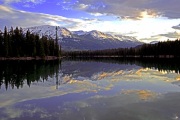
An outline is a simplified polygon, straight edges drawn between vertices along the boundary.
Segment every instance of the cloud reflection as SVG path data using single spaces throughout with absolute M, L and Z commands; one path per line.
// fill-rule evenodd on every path
M 147 101 L 148 100 L 150 100 L 156 98 L 158 94 L 154 92 L 147 90 L 124 90 L 123 89 L 122 94 L 131 95 L 129 94 L 134 94 L 138 95 L 139 99 Z
M 107 72 L 100 72 L 96 74 L 94 74 L 89 78 L 81 77 L 79 76 L 76 78 L 73 78 L 72 75 L 65 75 L 62 79 L 65 84 L 60 85 L 58 90 L 55 89 L 56 86 L 52 78 L 52 81 L 48 81 L 43 83 L 41 83 L 41 85 L 37 84 L 33 84 L 30 89 L 28 86 L 26 86 L 20 90 L 10 90 L 6 92 L 4 92 L 1 96 L 0 102 L 0 106 L 3 107 L 19 102 L 34 99 L 46 98 L 54 96 L 59 96 L 67 94 L 75 93 L 88 92 L 95 92 L 107 90 L 110 90 L 117 86 L 122 84 L 122 82 L 128 82 L 129 84 L 132 82 L 139 82 L 141 81 L 153 84 L 161 81 L 162 82 L 167 82 L 172 81 L 179 80 L 179 78 L 175 73 L 173 74 L 163 74 L 155 70 L 141 69 L 137 69 L 139 70 L 127 70 L 129 71 L 123 70 Z M 78 78 L 81 78 L 81 80 L 79 79 Z M 168 85 L 169 83 L 165 84 Z
M 49 80 L 43 83 L 36 84 L 32 84 L 31 88 L 26 87 L 26 86 L 19 90 L 9 90 L 3 93 L 0 100 L 0 105 L 3 110 L 6 117 L 2 118 L 4 120 L 21 118 L 23 116 L 27 116 L 33 119 L 35 118 L 40 119 L 48 119 L 52 118 L 55 119 L 72 120 L 73 118 L 80 119 L 101 119 L 105 120 L 109 118 L 109 119 L 113 119 L 115 113 L 115 117 L 121 119 L 128 119 L 129 117 L 134 120 L 139 119 L 136 114 L 140 115 L 143 120 L 147 114 L 148 118 L 152 118 L 146 110 L 151 111 L 151 107 L 149 107 L 149 104 L 154 107 L 158 107 L 152 115 L 156 114 L 155 117 L 159 117 L 158 110 L 162 115 L 163 111 L 160 104 L 162 100 L 156 101 L 160 94 L 158 93 L 163 89 L 165 93 L 169 91 L 178 91 L 180 87 L 176 87 L 171 84 L 171 82 L 166 82 L 165 80 L 173 81 L 178 80 L 179 76 L 174 73 L 163 73 L 156 70 L 150 69 L 143 69 L 115 70 L 103 71 L 94 73 L 89 77 L 78 76 L 74 76 L 71 74 L 66 74 L 63 76 L 61 78 L 63 84 L 56 90 L 55 87 L 54 78 L 49 78 Z M 54 96 L 59 96 L 76 93 L 83 93 L 81 92 L 92 93 L 96 94 L 86 99 L 75 101 L 67 101 L 62 104 L 64 105 L 59 105 L 60 101 L 57 102 L 53 108 L 48 108 L 53 104 L 52 101 Z M 51 99 L 47 102 L 43 103 L 39 103 L 33 104 L 33 102 L 28 103 L 28 101 L 37 101 L 34 99 Z M 172 106 L 175 104 L 167 104 L 168 102 L 165 100 L 162 102 L 166 103 L 166 109 Z M 170 113 L 170 117 L 174 119 L 173 113 Z M 112 91 L 106 95 L 104 91 Z M 19 107 L 15 106 L 19 103 Z M 173 101 L 177 102 L 176 100 Z

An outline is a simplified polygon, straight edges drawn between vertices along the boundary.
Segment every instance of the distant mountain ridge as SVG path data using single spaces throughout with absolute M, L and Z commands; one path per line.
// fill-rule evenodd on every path
M 57 35 L 59 43 L 60 44 L 61 44 L 63 50 L 69 50 L 67 51 L 76 50 L 97 50 L 108 49 L 119 48 L 134 47 L 143 43 L 139 41 L 136 38 L 127 36 L 119 35 L 113 35 L 94 30 L 88 32 L 84 31 L 70 31 L 67 29 L 63 27 L 59 27 L 58 25 L 57 30 Z M 40 26 L 25 28 L 23 30 L 25 33 L 28 29 L 31 33 L 38 34 L 41 38 L 42 36 L 42 35 L 50 37 L 54 39 L 56 38 L 56 26 L 55 26 L 43 25 L 45 26 Z

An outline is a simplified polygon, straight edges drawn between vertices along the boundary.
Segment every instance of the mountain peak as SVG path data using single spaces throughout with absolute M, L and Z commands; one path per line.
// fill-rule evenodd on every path
M 90 35 L 95 38 L 106 39 L 115 39 L 110 35 L 96 30 L 93 30 L 89 32 Z
M 51 37 L 54 39 L 56 38 L 56 26 L 44 25 L 42 26 L 38 26 L 26 28 L 23 30 L 26 31 L 29 29 L 31 33 L 33 33 L 37 34 L 41 37 L 43 35 Z M 63 27 L 57 26 L 57 34 L 59 35 L 57 35 L 60 40 L 63 36 L 64 37 L 67 38 L 72 37 L 72 33 L 67 29 Z

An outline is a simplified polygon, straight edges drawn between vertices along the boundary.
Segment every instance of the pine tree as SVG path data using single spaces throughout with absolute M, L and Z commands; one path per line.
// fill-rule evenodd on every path
M 35 36 L 35 40 L 36 48 L 33 50 L 36 51 L 36 56 L 40 56 L 40 39 L 38 35 L 36 34 Z
M 12 58 L 13 54 L 13 47 L 11 46 L 13 46 L 14 32 L 13 27 L 11 27 L 9 34 L 8 44 L 9 48 L 8 52 L 9 50 L 9 56 L 11 56 Z
M 36 42 L 36 37 L 32 34 L 31 33 L 32 46 L 33 48 L 32 52 L 33 54 L 31 55 L 35 57 L 37 55 Z M 39 39 L 38 35 L 37 38 Z
M 23 44 L 24 48 L 24 51 L 26 51 L 25 55 L 27 56 L 31 56 L 32 54 L 32 48 L 31 44 L 31 40 L 30 36 L 31 38 L 29 28 L 26 33 L 26 41 L 24 46 Z
M 0 57 L 4 56 L 3 55 L 3 49 L 4 51 L 3 46 L 3 34 L 0 30 Z
M 5 25 L 4 32 L 4 56 L 7 57 L 8 57 L 8 48 L 9 50 L 8 45 L 8 39 L 9 33 L 8 35 L 7 27 Z
M 23 52 L 23 48 L 26 43 L 26 39 L 24 34 L 23 33 L 23 29 L 21 27 L 19 30 L 19 35 L 20 33 L 19 38 L 19 52 L 20 56 L 25 56 L 25 52 L 26 54 L 27 52 L 26 53 L 27 49 L 24 51 Z
M 55 56 L 59 57 L 59 47 L 58 42 L 57 31 L 58 29 L 56 25 L 56 36 L 55 49 Z
M 20 38 L 20 33 L 18 27 L 16 27 L 16 29 L 14 31 L 15 36 L 14 43 L 14 55 L 15 57 L 19 57 L 20 55 L 20 40 L 19 42 Z

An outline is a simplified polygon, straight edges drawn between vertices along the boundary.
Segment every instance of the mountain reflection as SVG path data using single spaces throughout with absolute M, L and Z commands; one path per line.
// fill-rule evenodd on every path
M 4 86 L 7 89 L 13 88 L 12 89 L 16 88 L 18 89 L 23 87 L 23 85 L 27 85 L 29 86 L 34 82 L 44 81 L 48 80 L 49 77 L 54 78 L 56 78 L 56 84 L 58 85 L 59 78 L 60 73 L 59 72 L 61 71 L 63 76 L 70 75 L 77 77 L 79 77 L 79 80 L 84 79 L 78 76 L 89 77 L 87 78 L 92 77 L 93 74 L 104 71 L 116 71 L 120 69 L 122 70 L 128 69 L 128 64 L 130 68 L 133 65 L 138 67 L 139 66 L 145 68 L 150 68 L 160 70 L 158 71 L 174 72 L 179 74 L 180 68 L 180 64 L 179 59 L 154 59 L 149 58 L 143 59 L 134 59 L 112 58 L 96 58 L 92 59 L 86 58 L 80 58 L 76 59 L 72 58 L 67 58 L 69 59 L 63 59 L 61 64 L 61 61 L 0 61 L 0 87 Z M 63 84 L 66 84 L 67 81 L 64 81 Z M 117 65 L 122 65 L 121 68 Z M 127 66 L 122 66 L 125 65 Z

